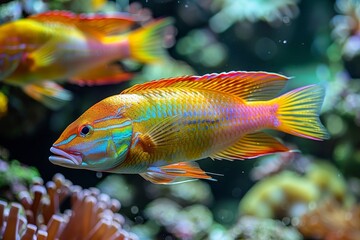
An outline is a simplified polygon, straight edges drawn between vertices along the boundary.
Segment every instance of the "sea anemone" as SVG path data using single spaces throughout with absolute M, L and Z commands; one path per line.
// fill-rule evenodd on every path
M 47 182 L 44 186 L 40 180 L 33 184 L 29 191 L 23 191 L 19 193 L 20 204 L 16 203 L 9 204 L 9 210 L 7 211 L 5 202 L 0 202 L 0 236 L 4 239 L 20 239 L 24 240 L 41 239 L 64 239 L 68 240 L 103 239 L 137 239 L 136 235 L 124 229 L 125 218 L 121 214 L 116 213 L 120 208 L 120 202 L 100 192 L 97 188 L 83 189 L 81 187 L 74 185 L 60 174 L 56 174 L 51 181 Z M 66 199 L 70 200 L 71 209 L 68 209 L 61 213 L 60 206 L 66 203 Z

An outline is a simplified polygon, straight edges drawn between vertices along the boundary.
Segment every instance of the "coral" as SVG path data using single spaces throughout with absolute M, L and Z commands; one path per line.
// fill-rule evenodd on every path
M 265 177 L 277 174 L 283 170 L 288 168 L 292 163 L 293 165 L 293 160 L 295 157 L 295 152 L 287 152 L 289 153 L 284 153 L 277 155 L 270 155 L 260 159 L 258 166 L 254 167 L 251 171 L 250 175 L 252 180 L 259 180 Z
M 265 178 L 253 186 L 249 191 L 242 199 L 239 206 L 240 215 L 251 215 L 266 218 L 281 218 L 285 216 L 297 216 L 305 212 L 311 202 L 317 201 L 320 197 L 321 193 L 315 184 L 295 173 L 287 171 L 285 171 L 277 175 Z
M 290 19 L 294 18 L 298 15 L 298 11 L 297 4 L 298 0 L 281 0 L 271 1 L 255 0 L 251 1 L 241 0 L 236 1 L 228 0 L 218 0 L 213 2 L 213 8 L 220 8 L 220 11 L 210 19 L 210 27 L 216 32 L 222 32 L 226 30 L 237 21 L 242 21 L 247 20 L 253 22 L 260 20 L 264 20 L 268 22 L 273 22 L 277 20 L 285 21 L 285 23 L 290 21 Z
M 153 15 L 152 11 L 148 8 L 144 8 L 141 3 L 137 2 L 134 2 L 128 5 L 128 11 L 131 15 L 135 16 L 137 20 L 143 24 L 151 21 L 152 19 L 153 21 Z
M 23 165 L 20 164 L 17 160 L 13 160 L 9 162 L 0 159 L 0 186 L 1 192 L 0 196 L 10 200 L 14 200 L 16 195 L 21 191 L 26 189 L 32 181 L 40 176 L 38 171 L 36 168 Z
M 231 228 L 228 234 L 231 236 L 231 239 L 236 239 L 259 240 L 266 240 L 270 239 L 285 240 L 301 240 L 302 238 L 301 234 L 293 227 L 286 227 L 281 221 L 269 219 L 261 219 L 253 217 L 242 217 L 235 226 Z
M 332 36 L 336 42 L 328 49 L 332 50 L 332 58 L 338 59 L 342 57 L 344 61 L 344 65 L 349 74 L 354 78 L 360 78 L 360 71 L 358 67 L 360 59 L 360 0 L 337 0 L 335 4 L 335 8 L 339 14 L 333 17 L 332 22 L 333 27 Z
M 242 199 L 239 206 L 241 215 L 250 215 L 265 218 L 277 218 L 282 219 L 284 223 L 291 224 L 299 229 L 299 230 L 305 237 L 328 240 L 354 240 L 360 238 L 360 205 L 354 206 L 350 209 L 345 208 L 354 204 L 354 198 L 347 189 L 347 184 L 344 178 L 338 169 L 328 162 L 324 161 L 317 161 L 313 162 L 309 161 L 304 169 L 302 175 L 293 172 L 285 171 L 273 176 L 264 178 L 263 181 L 258 182 Z M 248 238 L 243 235 L 240 236 L 249 239 L 261 239 L 260 237 Z M 277 236 L 273 239 L 280 239 Z M 242 228 L 246 225 L 241 224 Z M 354 186 L 357 183 L 353 181 Z
M 21 3 L 17 1 L 9 1 L 11 2 L 1 4 L 0 7 L 0 23 L 1 23 L 18 19 L 19 18 L 22 16 L 22 10 Z
M 302 216 L 297 227 L 300 231 L 305 237 L 328 240 L 353 240 L 360 239 L 360 205 L 354 206 L 350 209 L 344 209 L 337 201 L 333 200 L 328 200 L 318 204 L 316 208 Z
M 324 197 L 330 196 L 330 197 L 334 198 L 339 202 L 345 202 L 347 197 L 348 197 L 346 189 L 347 188 L 345 179 L 343 177 L 340 171 L 332 165 L 327 162 L 323 161 L 316 161 L 308 166 L 306 172 L 305 177 L 315 184 L 319 189 Z
M 154 224 L 165 228 L 167 232 L 179 239 L 202 239 L 210 229 L 213 223 L 213 217 L 211 211 L 205 206 L 198 204 L 190 205 L 192 206 L 183 207 L 172 200 L 164 198 L 159 198 L 146 205 L 145 214 L 149 221 L 141 227 L 138 227 L 136 232 L 148 232 L 150 231 L 143 228 L 151 228 Z M 152 233 L 152 237 L 159 232 L 159 228 L 158 231 Z
M 178 44 L 176 46 L 176 50 L 179 54 L 184 56 L 193 63 L 197 63 L 207 67 L 215 67 L 225 63 L 228 56 L 228 51 L 225 45 L 223 44 L 217 39 L 216 34 L 212 33 L 209 29 L 204 28 L 202 29 L 197 29 L 193 30 L 186 35 L 182 38 L 178 40 Z M 203 49 L 207 49 L 207 51 L 203 51 Z
M 0 236 L 4 239 L 22 239 L 26 240 L 37 239 L 64 239 L 68 240 L 101 239 L 137 239 L 137 236 L 125 230 L 124 225 L 125 221 L 124 217 L 116 212 L 120 209 L 120 202 L 111 198 L 107 195 L 102 193 L 96 188 L 82 189 L 64 178 L 61 174 L 56 174 L 52 181 L 47 182 L 45 186 L 38 181 L 30 188 L 30 191 L 23 191 L 19 193 L 20 204 L 14 203 L 10 204 L 10 209 L 8 215 L 5 210 L 6 202 L 0 202 L 0 225 L 2 230 Z M 70 196 L 71 209 L 66 209 L 63 214 L 60 211 L 60 205 Z
M 177 200 L 179 203 L 186 204 L 191 204 L 198 203 L 207 205 L 212 202 L 213 198 L 211 190 L 208 182 L 202 181 L 192 181 L 185 184 L 163 185 L 148 184 L 146 191 L 148 196 L 152 199 L 161 197 L 165 197 Z
M 346 58 L 352 58 L 360 53 L 360 0 L 337 0 L 335 5 L 336 9 L 340 14 L 335 16 L 332 21 L 334 28 L 332 34 L 336 41 L 340 43 L 343 47 L 343 53 Z
M 309 161 L 304 167 L 304 172 L 300 171 L 301 175 L 295 172 L 285 171 L 273 176 L 265 178 L 254 186 L 243 198 L 240 203 L 240 214 L 271 218 L 278 217 L 294 217 L 299 216 L 306 212 L 310 206 L 325 198 L 330 197 L 335 199 L 340 203 L 346 204 L 353 202 L 353 197 L 346 191 L 347 187 L 346 182 L 340 171 L 331 164 L 325 161 Z
M 114 174 L 108 176 L 100 182 L 97 186 L 100 190 L 102 192 L 114 198 L 115 198 L 121 202 L 123 206 L 130 206 L 130 205 L 133 201 L 135 193 L 135 189 L 133 185 L 128 184 L 123 176 Z M 123 189 L 120 192 L 119 189 Z

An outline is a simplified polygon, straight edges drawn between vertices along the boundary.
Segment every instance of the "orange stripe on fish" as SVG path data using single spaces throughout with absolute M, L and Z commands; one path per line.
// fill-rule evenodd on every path
M 200 76 L 186 76 L 160 80 L 133 86 L 119 94 L 103 100 L 93 106 L 66 128 L 51 150 L 55 155 L 49 158 L 51 162 L 67 167 L 119 173 L 137 173 L 153 183 L 164 184 L 172 184 L 197 179 L 214 179 L 192 162 L 207 157 L 215 159 L 235 160 L 250 159 L 269 154 L 292 151 L 279 140 L 264 132 L 265 128 L 283 131 L 298 136 L 320 141 L 329 137 L 327 132 L 319 120 L 319 112 L 324 96 L 323 90 L 318 86 L 312 85 L 293 90 L 281 96 L 276 96 L 289 79 L 282 75 L 263 72 L 230 72 Z M 85 133 L 75 133 L 87 125 Z

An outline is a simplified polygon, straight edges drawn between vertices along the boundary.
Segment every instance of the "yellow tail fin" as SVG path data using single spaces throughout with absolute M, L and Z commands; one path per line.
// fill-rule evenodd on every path
M 142 62 L 149 63 L 157 61 L 161 59 L 166 53 L 163 46 L 164 38 L 164 29 L 172 23 L 172 19 L 168 18 L 155 21 L 139 29 L 134 31 L 129 34 L 130 56 L 134 59 Z
M 311 85 L 302 87 L 289 92 L 273 100 L 274 104 L 278 104 L 277 116 L 279 121 L 277 129 L 284 132 L 294 135 L 315 140 L 321 140 L 329 138 L 329 135 L 327 131 L 320 121 L 319 116 L 320 110 L 324 97 L 324 89 L 316 85 Z

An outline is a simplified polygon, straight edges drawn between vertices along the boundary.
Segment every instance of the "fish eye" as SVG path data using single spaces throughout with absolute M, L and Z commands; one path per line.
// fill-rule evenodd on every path
M 90 135 L 93 131 L 93 127 L 90 125 L 82 125 L 79 129 L 79 135 L 82 137 L 86 137 Z

